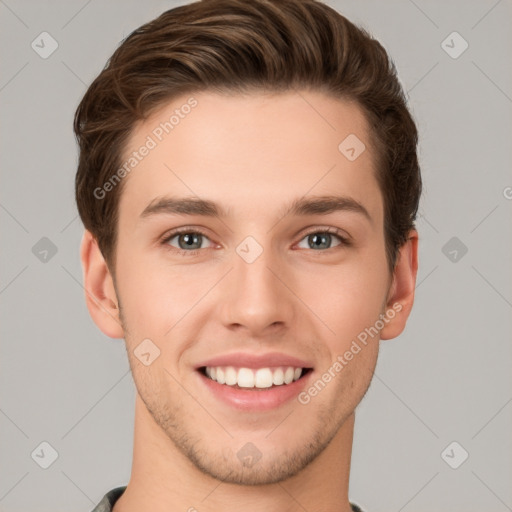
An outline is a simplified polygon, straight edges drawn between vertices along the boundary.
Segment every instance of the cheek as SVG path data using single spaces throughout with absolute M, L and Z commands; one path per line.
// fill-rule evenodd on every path
M 119 292 L 123 307 L 123 312 L 131 334 L 135 333 L 139 336 L 160 339 L 170 335 L 169 330 L 189 314 L 197 303 L 203 298 L 218 279 L 211 267 L 203 266 L 170 265 L 159 259 L 134 256 L 120 261 L 118 274 L 120 286 Z
M 374 324 L 382 310 L 382 305 L 386 296 L 388 280 L 387 270 L 385 264 L 381 264 L 379 259 L 367 264 L 361 260 L 358 264 L 336 267 L 322 268 L 319 265 L 318 270 L 302 278 L 299 295 L 318 317 L 330 328 L 332 336 L 326 336 L 336 341 L 340 346 L 349 341 L 361 331 Z

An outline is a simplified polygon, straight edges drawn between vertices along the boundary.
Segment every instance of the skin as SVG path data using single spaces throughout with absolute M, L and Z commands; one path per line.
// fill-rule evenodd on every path
M 413 304 L 417 267 L 417 231 L 411 230 L 392 274 L 388 269 L 385 253 L 383 199 L 375 177 L 375 155 L 370 144 L 367 121 L 357 105 L 306 90 L 276 94 L 220 95 L 205 91 L 193 95 L 199 104 L 126 176 L 119 208 L 119 230 L 114 279 L 92 235 L 86 230 L 81 249 L 88 309 L 97 326 L 110 338 L 124 338 L 137 391 L 132 475 L 126 491 L 113 508 L 115 512 L 187 510 L 213 511 L 332 511 L 349 512 L 348 487 L 355 409 L 369 387 L 377 359 L 380 339 L 394 338 L 402 332 Z M 346 351 L 357 336 L 395 305 L 401 304 L 401 311 L 305 406 L 294 399 L 271 411 L 238 411 L 214 398 L 200 380 L 193 366 L 208 358 L 235 351 L 262 353 L 277 351 L 313 362 L 314 382 Z M 227 218 L 161 214 L 141 219 L 140 214 L 152 200 L 163 195 L 209 199 L 229 210 Z M 372 219 L 352 211 L 338 211 L 325 215 L 291 216 L 285 208 L 296 198 L 330 194 L 349 196 L 365 206 Z M 134 129 L 127 153 L 141 146 L 154 128 L 187 101 L 188 95 L 167 104 Z M 178 249 L 188 250 L 182 235 L 162 244 L 163 237 L 176 227 L 202 228 L 206 234 L 196 255 L 179 255 Z M 366 150 L 352 163 L 338 149 L 339 143 L 352 133 L 366 144 Z M 134 349 L 147 337 L 160 349 L 160 356 L 147 367 L 134 355 Z M 262 254 L 250 265 L 235 250 L 250 235 L 264 248 Z M 352 243 L 346 246 L 333 235 L 318 249 L 307 235 L 325 232 L 325 228 L 338 228 Z M 236 453 L 250 441 L 263 455 L 251 468 L 243 466 Z

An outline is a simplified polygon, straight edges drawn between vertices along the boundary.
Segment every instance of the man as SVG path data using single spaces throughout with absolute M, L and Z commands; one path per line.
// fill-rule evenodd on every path
M 77 206 L 86 229 L 81 249 L 87 305 L 94 322 L 110 338 L 124 338 L 136 389 L 133 465 L 129 484 L 108 492 L 94 512 L 187 511 L 360 511 L 349 499 L 348 488 L 355 410 L 370 385 L 381 341 L 401 334 L 413 304 L 417 267 L 418 234 L 413 226 L 422 187 L 416 152 L 417 132 L 392 64 L 381 45 L 328 6 L 311 0 L 246 1 L 206 0 L 173 9 L 135 31 L 122 43 L 85 95 L 76 113 L 75 128 L 81 149 L 76 184 Z

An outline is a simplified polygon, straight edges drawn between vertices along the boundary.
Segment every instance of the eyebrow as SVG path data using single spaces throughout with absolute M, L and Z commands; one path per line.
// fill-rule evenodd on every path
M 213 201 L 194 197 L 188 197 L 178 198 L 166 196 L 157 198 L 150 202 L 140 215 L 141 218 L 147 218 L 152 216 L 161 214 L 176 215 L 195 215 L 209 217 L 225 218 L 229 216 L 228 211 Z M 371 223 L 372 219 L 367 209 L 359 202 L 351 197 L 343 196 L 328 195 L 326 196 L 312 196 L 295 199 L 288 207 L 284 208 L 285 214 L 290 214 L 296 216 L 319 215 L 325 215 L 339 211 L 344 211 L 357 213 L 363 216 Z

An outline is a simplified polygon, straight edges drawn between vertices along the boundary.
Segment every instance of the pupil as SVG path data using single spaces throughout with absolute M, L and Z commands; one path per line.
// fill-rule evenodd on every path
M 311 238 L 313 242 L 313 244 L 316 244 L 320 239 L 320 244 L 314 246 L 317 248 L 321 246 L 325 248 L 326 246 L 328 249 L 328 242 L 322 244 L 322 238 L 325 242 L 325 240 L 330 240 L 330 235 L 326 233 L 325 234 L 321 234 L 320 236 L 317 234 L 311 235 Z
M 182 235 L 185 241 L 187 248 L 189 248 L 196 243 L 197 245 L 198 235 L 196 234 L 184 234 L 186 235 Z

